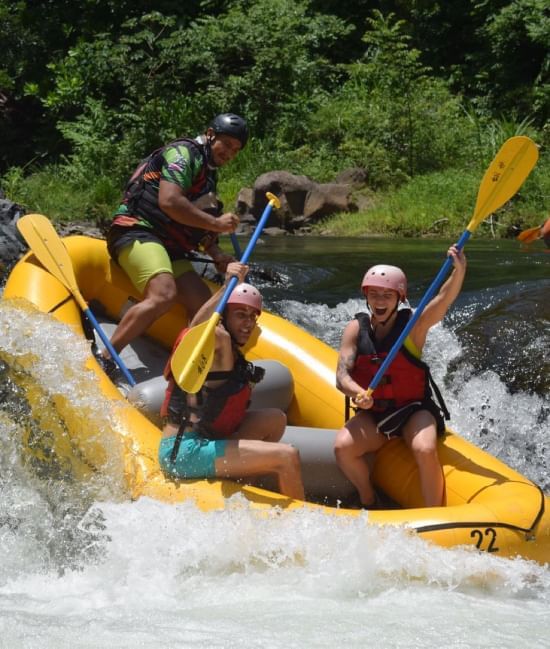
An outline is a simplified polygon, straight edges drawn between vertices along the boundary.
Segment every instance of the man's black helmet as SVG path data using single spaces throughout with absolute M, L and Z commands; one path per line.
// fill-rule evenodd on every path
M 216 134 L 225 134 L 237 139 L 241 142 L 241 146 L 243 149 L 248 140 L 249 134 L 247 123 L 242 117 L 232 113 L 224 113 L 216 116 L 209 125 L 209 128 L 212 128 Z

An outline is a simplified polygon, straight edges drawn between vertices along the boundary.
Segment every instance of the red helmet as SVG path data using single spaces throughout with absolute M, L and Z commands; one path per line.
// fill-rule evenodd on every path
M 248 306 L 256 310 L 259 316 L 262 311 L 262 296 L 256 288 L 249 284 L 243 282 L 236 286 L 227 301 L 227 304 L 242 305 Z
M 407 294 L 407 280 L 403 271 L 399 268 L 395 266 L 381 264 L 371 267 L 365 274 L 361 286 L 362 290 L 365 295 L 368 287 L 388 288 L 397 291 L 401 301 L 405 301 Z

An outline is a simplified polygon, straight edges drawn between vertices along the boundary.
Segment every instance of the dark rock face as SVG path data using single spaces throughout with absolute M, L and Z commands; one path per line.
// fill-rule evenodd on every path
M 16 262 L 27 250 L 27 245 L 17 229 L 17 221 L 27 212 L 23 207 L 6 198 L 0 189 L 0 280 L 5 280 L 11 269 Z M 83 221 L 75 221 L 64 225 L 55 224 L 56 229 L 61 237 L 78 234 L 99 238 L 104 238 L 101 229 L 92 223 Z
M 27 247 L 25 242 L 19 234 L 16 225 L 18 219 L 25 214 L 25 210 L 20 206 L 4 197 L 3 193 L 0 190 L 0 276 L 6 274 L 19 257 L 26 251 Z
M 257 178 L 253 188 L 242 188 L 237 200 L 237 212 L 241 219 L 241 232 L 248 232 L 260 217 L 267 203 L 266 192 L 274 193 L 281 202 L 281 207 L 270 215 L 265 232 L 269 234 L 304 233 L 311 230 L 311 225 L 322 218 L 341 212 L 352 212 L 357 210 L 357 206 L 352 196 L 353 191 L 365 185 L 367 178 L 366 171 L 362 169 L 350 169 L 343 172 L 333 183 L 317 183 L 306 176 L 292 174 L 286 171 L 274 171 L 263 174 Z

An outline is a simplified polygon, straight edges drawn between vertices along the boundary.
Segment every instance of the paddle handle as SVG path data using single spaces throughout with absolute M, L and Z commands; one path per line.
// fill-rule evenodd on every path
M 370 397 L 374 391 L 398 352 L 428 303 L 432 298 L 436 291 L 443 282 L 453 264 L 452 258 L 448 256 L 411 317 L 370 383 L 366 392 L 366 396 Z M 467 228 L 456 244 L 456 249 L 461 250 L 470 237 L 471 233 Z
M 136 385 L 136 382 L 126 366 L 112 345 L 110 341 L 101 327 L 90 309 L 86 307 L 83 310 L 85 315 L 97 332 L 103 343 L 129 383 L 132 387 Z
M 279 207 L 280 203 L 278 198 L 272 194 L 268 192 L 267 196 L 269 200 L 263 212 L 251 238 L 248 243 L 240 260 L 244 264 L 246 264 L 267 221 L 274 205 Z

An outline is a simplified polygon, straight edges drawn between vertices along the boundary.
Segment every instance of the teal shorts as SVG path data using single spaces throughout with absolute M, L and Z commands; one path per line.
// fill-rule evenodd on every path
M 171 458 L 176 436 L 161 439 L 159 450 L 159 462 L 163 472 L 170 476 L 183 479 L 206 478 L 216 477 L 215 468 L 215 459 L 225 456 L 227 440 L 212 440 L 192 431 L 185 434 L 181 441 L 176 459 L 173 462 Z

